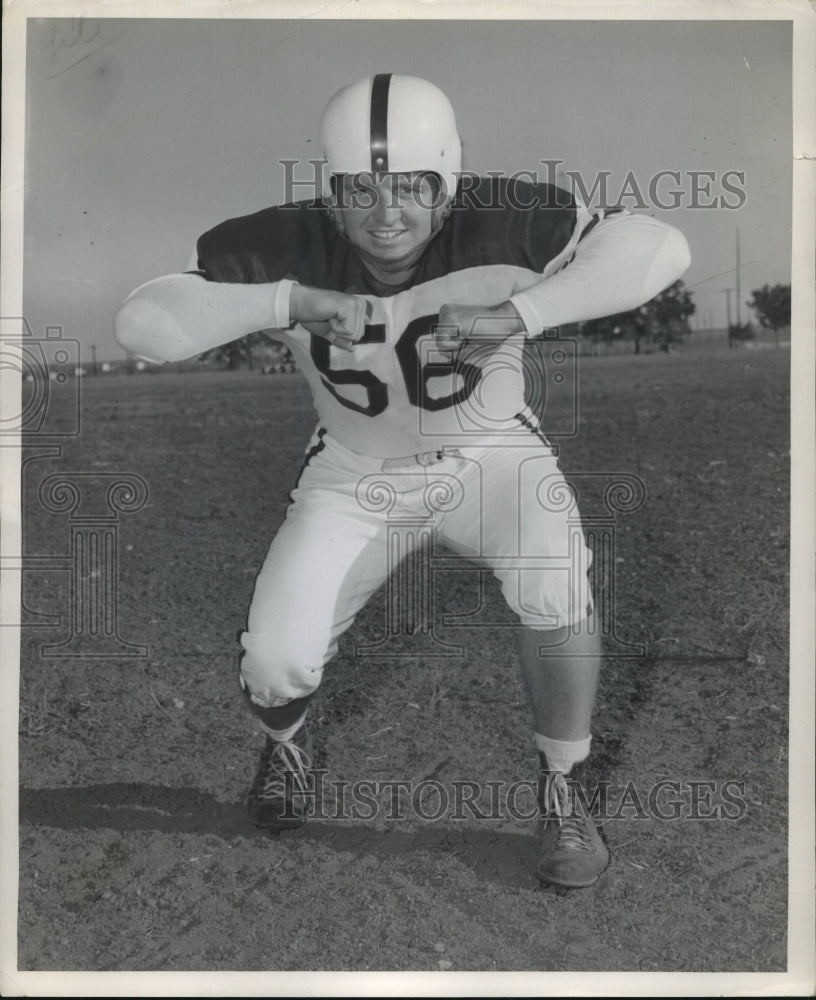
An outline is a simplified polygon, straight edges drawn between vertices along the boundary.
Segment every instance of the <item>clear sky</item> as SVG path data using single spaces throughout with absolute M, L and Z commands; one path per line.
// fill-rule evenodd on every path
M 446 91 L 455 107 L 468 170 L 536 170 L 546 179 L 541 160 L 560 160 L 590 187 L 601 172 L 608 172 L 608 196 L 634 209 L 641 191 L 647 212 L 681 227 L 692 246 L 693 263 L 685 276 L 703 321 L 724 326 L 727 288 L 735 288 L 735 233 L 740 231 L 742 301 L 755 286 L 790 282 L 791 168 L 791 26 L 783 21 L 454 21 L 186 20 L 106 19 L 28 21 L 24 309 L 35 335 L 56 324 L 87 346 L 97 345 L 99 359 L 122 357 L 112 335 L 112 314 L 131 289 L 151 277 L 185 268 L 198 235 L 222 219 L 260 209 L 285 198 L 283 159 L 306 159 L 315 155 L 317 119 L 328 97 L 344 83 L 384 70 L 427 77 Z M 680 181 L 665 175 L 655 190 L 651 180 L 661 171 L 679 171 Z

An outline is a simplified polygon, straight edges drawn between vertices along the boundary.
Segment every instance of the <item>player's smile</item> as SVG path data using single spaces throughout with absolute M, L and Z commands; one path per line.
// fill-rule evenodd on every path
M 377 239 L 390 240 L 399 236 L 407 232 L 405 229 L 400 229 L 396 230 L 375 230 L 370 234 Z

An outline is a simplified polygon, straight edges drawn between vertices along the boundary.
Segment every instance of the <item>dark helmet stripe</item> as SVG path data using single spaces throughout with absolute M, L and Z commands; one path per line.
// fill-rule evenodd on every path
M 388 172 L 388 139 L 387 128 L 389 88 L 392 74 L 376 74 L 373 79 L 370 115 L 370 136 L 371 168 L 372 172 Z

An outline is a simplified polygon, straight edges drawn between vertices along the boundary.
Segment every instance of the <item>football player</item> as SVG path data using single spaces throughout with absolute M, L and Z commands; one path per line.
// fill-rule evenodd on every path
M 258 575 L 241 641 L 240 682 L 268 737 L 248 803 L 255 824 L 277 830 L 301 824 L 306 816 L 312 753 L 306 718 L 308 705 L 344 631 L 394 567 L 387 543 L 389 525 L 402 515 L 420 519 L 447 549 L 493 571 L 519 623 L 519 660 L 541 762 L 539 797 L 542 819 L 538 875 L 542 882 L 569 888 L 591 885 L 608 864 L 608 851 L 569 774 L 589 756 L 591 719 L 601 660 L 599 630 L 587 627 L 593 612 L 587 577 L 591 555 L 565 504 L 547 503 L 553 486 L 566 487 L 530 396 L 530 377 L 524 340 L 569 323 L 634 309 L 676 280 L 690 264 L 687 241 L 676 229 L 649 217 L 589 210 L 561 187 L 526 180 L 463 174 L 455 116 L 448 98 L 428 80 L 385 73 L 355 82 L 331 97 L 319 125 L 320 152 L 325 164 L 321 196 L 225 221 L 199 238 L 192 271 L 156 279 L 135 290 L 116 315 L 116 335 L 123 348 L 150 360 L 177 361 L 260 329 L 276 329 L 311 386 L 319 419 L 286 515 Z

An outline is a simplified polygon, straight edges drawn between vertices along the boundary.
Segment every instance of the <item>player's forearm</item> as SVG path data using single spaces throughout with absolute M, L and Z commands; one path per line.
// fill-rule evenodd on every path
M 268 284 L 238 284 L 207 281 L 197 274 L 177 274 L 156 279 L 141 286 L 132 293 L 114 317 L 115 338 L 125 350 L 152 361 L 167 362 L 183 360 L 261 329 L 284 328 L 289 325 L 289 296 L 293 283 L 287 280 Z
M 628 311 L 644 304 L 680 277 L 689 266 L 690 254 L 686 239 L 677 229 L 647 216 L 626 215 L 612 217 L 602 222 L 580 244 L 572 261 L 561 271 L 512 297 L 510 301 L 517 310 L 530 334 L 536 334 L 545 329 Z

